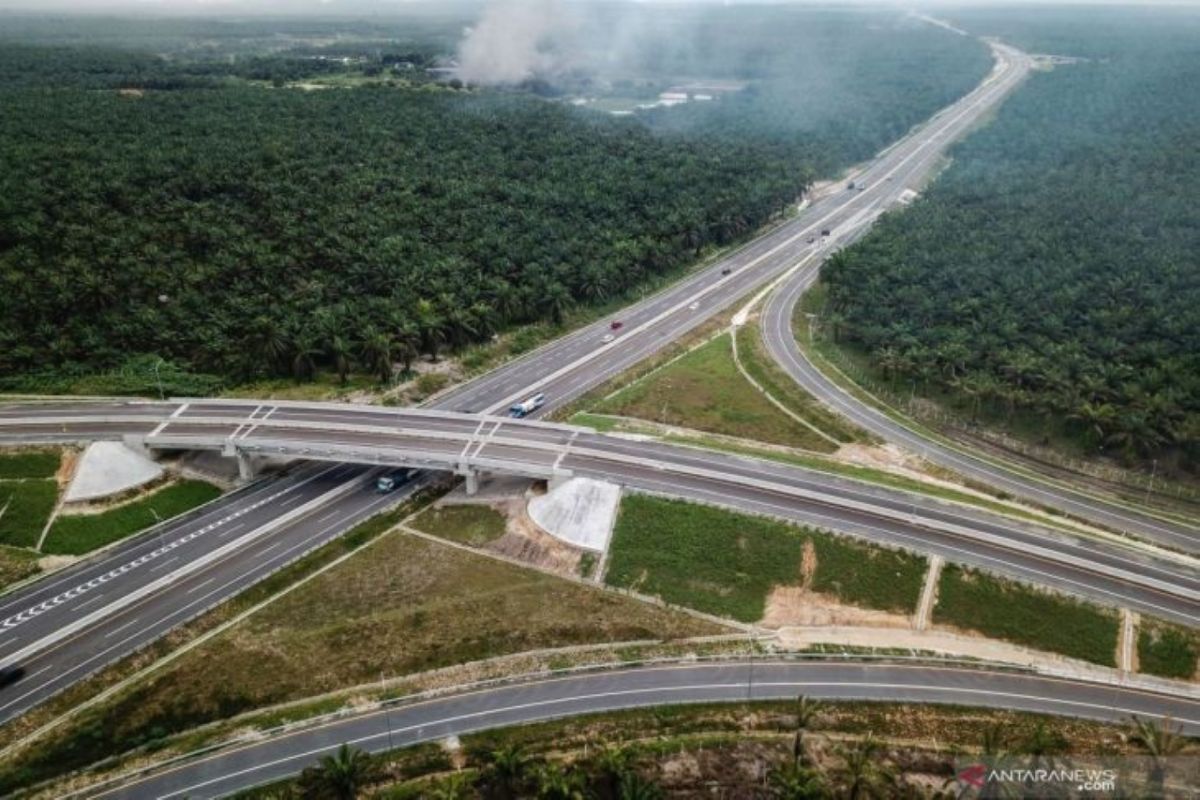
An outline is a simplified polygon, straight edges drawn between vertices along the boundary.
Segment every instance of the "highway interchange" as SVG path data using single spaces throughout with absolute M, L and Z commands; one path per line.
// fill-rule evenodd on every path
M 548 393 L 548 412 L 583 394 L 689 332 L 753 290 L 793 271 L 769 304 L 766 319 L 791 318 L 790 304 L 832 246 L 856 237 L 908 187 L 921 185 L 945 147 L 1019 84 L 1031 66 L 1027 56 L 1003 45 L 993 45 L 998 67 L 979 88 L 890 148 L 855 177 L 862 191 L 837 191 L 815 200 L 803 213 L 702 271 L 622 312 L 624 329 L 611 345 L 600 342 L 608 322 L 588 326 L 436 399 L 433 408 L 461 415 L 422 415 L 415 411 L 259 404 L 48 404 L 0 408 L 0 441 L 71 441 L 138 436 L 162 447 L 231 442 L 248 453 L 285 453 L 310 460 L 281 478 L 265 479 L 206 508 L 2 599 L 0 618 L 11 625 L 0 642 L 0 660 L 20 656 L 27 678 L 0 693 L 0 721 L 7 720 L 227 598 L 405 496 L 370 492 L 371 463 L 400 463 L 444 469 L 458 465 L 535 475 L 576 474 L 616 479 L 627 486 L 787 517 L 923 550 L 1196 625 L 1200 579 L 1187 562 L 1071 537 L 989 514 L 779 464 L 615 438 L 569 428 L 466 416 L 499 411 L 536 390 Z M 1038 501 L 1106 525 L 1119 513 L 1122 530 L 1194 552 L 1195 530 L 1047 484 L 1036 484 Z M 1097 716 L 1096 708 L 1140 708 L 1139 701 L 1187 720 L 1197 718 L 1189 701 L 1136 693 L 1068 708 L 1066 694 L 1117 691 L 1074 683 L 1041 688 L 1031 683 L 1023 701 L 1032 709 Z M 860 666 L 826 665 L 841 670 L 843 695 L 904 698 L 921 680 L 884 679 Z M 228 774 L 228 782 L 192 786 L 191 796 L 207 796 L 257 782 L 267 773 L 233 773 L 232 761 L 207 761 L 203 775 Z M 738 681 L 727 672 L 712 690 L 707 677 L 691 694 L 665 686 L 638 696 L 646 704 L 728 691 Z M 990 704 L 987 672 L 961 679 L 955 701 Z M 319 739 L 300 745 L 281 739 L 281 754 L 311 760 Z M 833 393 L 791 373 L 828 403 Z M 539 718 L 515 712 L 492 722 Z M 635 673 L 620 673 L 612 681 L 641 681 Z M 331 731 L 340 744 L 351 731 Z M 146 784 L 136 796 L 161 791 Z M 278 762 L 293 772 L 299 760 Z M 591 708 L 581 694 L 575 709 Z

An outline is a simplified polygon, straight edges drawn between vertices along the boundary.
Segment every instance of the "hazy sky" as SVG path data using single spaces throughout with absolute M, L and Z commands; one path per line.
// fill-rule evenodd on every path
M 385 14 L 412 5 L 434 5 L 428 0 L 0 0 L 0 11 L 40 11 L 44 12 L 89 11 L 201 14 L 319 13 L 324 14 Z M 647 2 L 699 2 L 733 4 L 745 2 L 758 3 L 786 3 L 791 2 L 827 5 L 839 3 L 934 8 L 941 6 L 984 5 L 1126 5 L 1132 6 L 1177 5 L 1200 6 L 1200 0 L 912 0 L 908 3 L 901 0 L 647 0 Z M 450 0 L 446 3 L 483 5 L 487 0 Z

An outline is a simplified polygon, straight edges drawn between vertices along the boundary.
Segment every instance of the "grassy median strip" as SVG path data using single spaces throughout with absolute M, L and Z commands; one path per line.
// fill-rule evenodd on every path
M 779 402 L 827 434 L 844 443 L 873 441 L 871 436 L 828 409 L 804 390 L 774 362 L 765 348 L 758 325 L 746 325 L 739 329 L 737 335 L 738 356 L 746 372 Z
M 429 508 L 414 518 L 410 524 L 420 531 L 452 541 L 474 547 L 480 547 L 499 538 L 504 535 L 506 527 L 505 517 L 496 510 L 484 505 L 451 505 Z
M 55 476 L 61 463 L 61 452 L 55 449 L 33 449 L 0 453 L 0 480 L 9 479 L 34 478 L 51 478 Z
M 1120 622 L 1116 612 L 1084 601 L 956 565 L 946 565 L 941 574 L 938 599 L 933 614 L 933 622 L 975 631 L 983 635 L 1108 666 L 1116 666 L 1116 651 Z
M 0 546 L 0 589 L 24 579 L 38 572 L 40 568 L 37 562 L 37 555 L 27 550 Z
M 1195 679 L 1200 672 L 1200 633 L 1195 630 L 1160 620 L 1143 618 L 1139 627 L 1137 646 L 1139 671 L 1163 677 L 1188 680 Z
M 864 544 L 788 523 L 687 502 L 632 494 L 624 498 L 614 533 L 606 582 L 657 596 L 669 602 L 748 623 L 763 619 L 768 595 L 775 587 L 805 585 L 803 561 L 806 543 L 811 543 L 816 555 L 809 584 L 812 590 L 831 595 L 844 602 L 909 614 L 915 609 L 927 564 L 923 557 Z
M 99 513 L 60 516 L 52 525 L 43 547 L 45 553 L 79 555 L 132 535 L 161 521 L 169 519 L 216 498 L 222 491 L 212 484 L 195 480 L 185 480 L 170 485 L 140 500 Z
M 31 548 L 36 546 L 41 533 L 57 502 L 58 490 L 57 482 L 52 479 L 0 480 L 0 543 L 14 546 Z
M 732 358 L 731 337 L 724 333 L 653 374 L 632 383 L 617 393 L 597 403 L 591 411 L 636 417 L 661 423 L 824 452 L 832 451 L 835 447 L 828 441 L 789 417 L 773 405 L 738 372 Z

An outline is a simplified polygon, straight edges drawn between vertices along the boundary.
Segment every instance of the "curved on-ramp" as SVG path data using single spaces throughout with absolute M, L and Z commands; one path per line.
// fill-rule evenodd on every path
M 1200 734 L 1200 702 L 1135 688 L 984 668 L 847 661 L 790 662 L 745 660 L 735 663 L 677 664 L 588 673 L 504 685 L 435 697 L 332 720 L 156 768 L 118 783 L 86 791 L 82 795 L 109 798 L 215 798 L 293 776 L 344 743 L 375 753 L 471 732 L 599 712 L 668 704 L 792 699 L 800 694 L 820 699 L 965 705 L 1060 715 L 1110 722 L 1121 722 L 1133 716 L 1156 719 L 1168 718 L 1188 735 Z

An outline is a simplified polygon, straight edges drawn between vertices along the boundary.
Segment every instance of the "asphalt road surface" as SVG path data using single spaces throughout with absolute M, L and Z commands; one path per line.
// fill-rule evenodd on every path
M 982 510 L 833 476 L 789 464 L 601 434 L 573 426 L 447 412 L 339 404 L 196 400 L 167 403 L 131 403 L 116 413 L 110 404 L 74 403 L 0 408 L 0 441 L 69 440 L 141 434 L 155 446 L 192 449 L 221 448 L 232 442 L 247 452 L 327 461 L 447 469 L 473 468 L 540 477 L 579 475 L 604 479 L 634 489 L 715 503 L 746 511 L 767 513 L 925 552 L 1082 595 L 1111 605 L 1125 606 L 1192 625 L 1200 625 L 1200 574 L 1190 560 L 1113 541 L 1084 539 L 1032 523 L 1019 522 Z M 45 613 L 46 625 L 54 625 L 54 610 Z
M 226 750 L 143 776 L 122 786 L 88 794 L 106 798 L 214 798 L 293 776 L 345 743 L 373 753 L 477 731 L 603 711 L 669 704 L 793 699 L 799 694 L 820 699 L 937 703 L 1047 713 L 1106 721 L 1126 721 L 1133 713 L 1142 718 L 1168 717 L 1186 733 L 1200 734 L 1200 702 L 1129 688 L 1010 672 L 932 666 L 827 661 L 810 663 L 764 661 L 647 667 L 544 680 L 446 696 L 350 717 Z
M 818 261 L 814 262 L 794 274 L 772 294 L 760 319 L 765 346 L 772 357 L 803 389 L 858 426 L 887 441 L 895 443 L 933 463 L 959 474 L 1033 503 L 1054 508 L 1113 530 L 1127 532 L 1145 540 L 1194 554 L 1200 552 L 1200 529 L 1193 525 L 1170 521 L 1085 492 L 1053 480 L 1034 475 L 1015 466 L 956 447 L 908 428 L 841 388 L 813 364 L 798 346 L 792 328 L 796 305 L 803 294 L 818 277 Z
M 432 408 L 472 411 L 501 408 L 539 389 L 551 395 L 547 410 L 562 404 L 660 349 L 820 248 L 823 241 L 842 241 L 864 229 L 895 193 L 890 189 L 927 175 L 932 157 L 1014 88 L 1029 69 L 1028 59 L 1018 51 L 996 45 L 997 69 L 979 88 L 879 155 L 859 180 L 866 191 L 837 191 L 817 199 L 799 216 L 680 283 L 633 306 L 620 315 L 625 324 L 611 347 L 602 343 L 608 320 L 579 331 L 434 400 Z M 254 511 L 262 523 L 235 531 L 256 544 L 238 558 L 221 559 L 222 577 L 192 592 L 212 606 L 286 563 L 274 554 L 319 546 L 378 509 L 381 499 L 365 489 L 370 477 L 351 469 L 327 474 L 321 479 L 331 493 L 340 490 L 336 502 L 262 533 L 262 527 L 293 509 L 310 503 L 283 492 Z M 73 639 L 56 642 L 53 649 L 61 660 L 51 665 L 29 662 L 25 680 L 0 692 L 0 721 L 11 717 L 103 663 L 135 650 L 185 618 L 169 595 L 187 594 L 191 588 L 171 584 L 160 588 L 154 598 L 129 607 L 142 610 L 124 632 L 116 628 L 130 619 L 123 607 L 110 623 L 93 620 L 100 637 L 110 640 L 101 655 L 81 638 L 77 657 Z M 94 613 L 81 595 L 38 614 L 56 613 L 59 631 Z M 141 566 L 131 567 L 105 583 L 106 597 L 124 597 L 142 587 Z M 83 565 L 103 574 L 125 566 L 123 548 L 144 545 L 158 534 L 138 538 Z M 190 564 L 221 545 L 216 536 L 205 536 L 180 556 L 179 565 Z M 33 586 L 4 599 L 27 611 L 44 601 Z M 250 495 L 240 495 L 222 503 L 228 516 L 258 501 Z M 720 490 L 708 485 L 691 487 L 691 496 L 721 502 Z M 129 428 L 119 422 L 89 435 L 109 438 Z M 777 498 L 758 498 L 762 509 L 778 504 Z M 662 489 L 651 477 L 642 477 L 645 488 Z M 21 649 L 38 637 L 28 628 Z M 576 466 L 582 475 L 591 467 L 583 461 Z M 114 406 L 113 414 L 137 412 Z M 188 607 L 198 614 L 203 604 L 193 603 Z M 1155 597 L 1143 598 L 1156 607 Z M 819 236 L 828 227 L 830 237 Z
M 0 598 L 0 663 L 25 669 L 24 678 L 0 690 L 0 722 L 12 719 L 112 662 L 150 644 L 170 630 L 245 589 L 405 496 L 403 491 L 383 496 L 374 491 L 370 469 L 356 465 L 303 464 L 281 477 L 261 481 L 112 549 Z M 313 509 L 288 522 L 283 517 L 307 506 Z

